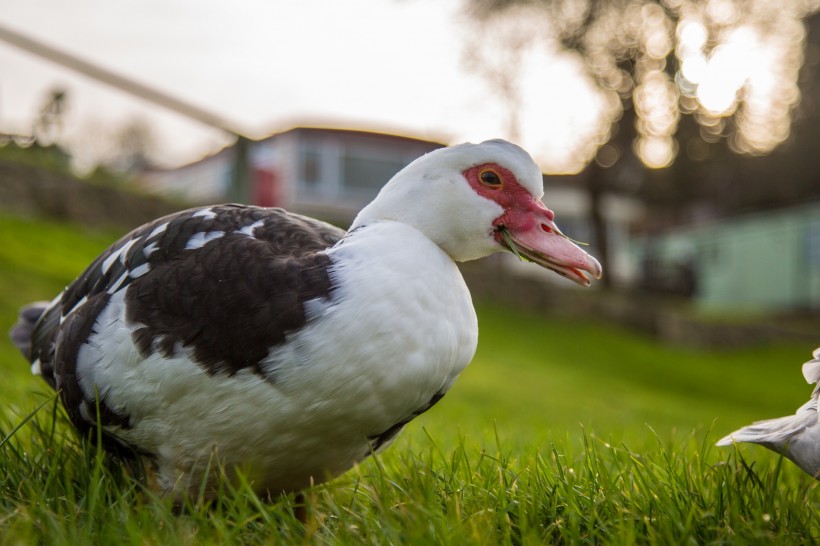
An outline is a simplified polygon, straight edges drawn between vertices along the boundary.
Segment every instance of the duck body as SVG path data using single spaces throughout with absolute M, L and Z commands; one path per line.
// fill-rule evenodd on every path
M 807 383 L 816 384 L 809 401 L 798 408 L 794 415 L 759 421 L 738 430 L 719 440 L 717 446 L 729 446 L 736 442 L 744 442 L 758 444 L 783 455 L 792 461 L 804 471 L 816 479 L 820 480 L 820 409 L 817 404 L 820 399 L 820 347 L 813 352 L 814 358 L 803 365 L 802 371 Z
M 325 223 L 281 210 L 237 205 L 220 205 L 187 210 L 144 225 L 116 242 L 54 300 L 24 308 L 11 336 L 38 374 L 57 390 L 72 422 L 82 433 L 102 427 L 108 448 L 138 452 L 153 465 L 160 490 L 179 498 L 217 490 L 212 465 L 218 461 L 230 478 L 239 472 L 260 492 L 294 491 L 330 479 L 392 442 L 404 425 L 439 401 L 474 356 L 479 334 L 470 295 L 455 262 L 479 257 L 517 245 L 516 251 L 585 285 L 584 271 L 600 276 L 598 263 L 562 236 L 552 222 L 553 213 L 540 203 L 540 174 L 524 150 L 502 141 L 448 148 L 420 158 L 391 180 L 346 232 Z M 498 177 L 485 177 L 487 161 Z

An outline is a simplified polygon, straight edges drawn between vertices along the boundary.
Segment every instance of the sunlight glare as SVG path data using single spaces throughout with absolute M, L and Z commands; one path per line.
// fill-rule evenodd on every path
M 699 21 L 688 19 L 683 19 L 678 27 L 679 45 L 680 50 L 679 57 L 685 58 L 691 52 L 700 52 L 706 45 L 708 37 L 708 29 Z
M 734 23 L 739 16 L 736 5 L 729 0 L 709 0 L 705 10 L 705 15 L 711 26 L 707 27 L 700 18 L 704 13 L 694 12 L 680 21 L 676 30 L 678 38 L 676 53 L 680 62 L 680 70 L 676 78 L 681 94 L 680 105 L 682 110 L 695 115 L 701 127 L 701 137 L 708 142 L 716 142 L 722 138 L 726 124 L 718 122 L 723 118 L 735 116 L 736 128 L 729 143 L 733 150 L 740 153 L 755 154 L 768 152 L 788 137 L 790 126 L 790 112 L 800 95 L 794 79 L 802 61 L 801 47 L 805 39 L 805 31 L 799 19 L 791 19 L 772 7 L 769 14 L 774 21 L 783 16 L 776 25 L 764 27 L 752 20 L 729 28 L 727 21 Z M 710 37 L 710 27 L 715 36 Z
M 697 97 L 704 108 L 710 113 L 716 115 L 727 115 L 733 113 L 736 106 L 737 95 L 748 79 L 759 67 L 755 61 L 761 55 L 760 39 L 756 32 L 747 26 L 743 26 L 732 30 L 725 42 L 713 49 L 710 55 L 697 90 Z
M 706 58 L 701 54 L 694 54 L 684 58 L 681 64 L 681 72 L 688 82 L 695 84 L 701 83 L 705 78 L 707 72 L 708 64 Z
M 788 138 L 794 109 L 800 97 L 798 78 L 806 42 L 805 17 L 820 8 L 820 0 L 682 0 L 601 2 L 587 28 L 580 27 L 588 0 L 557 2 L 526 2 L 522 0 L 510 4 L 528 9 L 528 16 L 514 25 L 516 32 L 501 45 L 515 50 L 523 27 L 534 22 L 548 29 L 547 55 L 537 63 L 555 64 L 553 56 L 561 39 L 580 40 L 585 70 L 575 74 L 574 89 L 558 92 L 556 87 L 568 87 L 568 79 L 536 82 L 537 78 L 524 77 L 504 88 L 524 90 L 506 102 L 536 116 L 520 120 L 520 135 L 524 141 L 541 140 L 539 160 L 563 172 L 575 171 L 592 159 L 603 167 L 614 166 L 624 149 L 602 149 L 612 135 L 618 135 L 619 124 L 626 117 L 625 106 L 634 108 L 636 134 L 629 145 L 648 168 L 663 168 L 674 162 L 679 149 L 701 161 L 710 157 L 709 145 L 725 142 L 733 152 L 751 155 L 767 154 Z M 696 120 L 698 136 L 683 134 L 680 147 L 676 139 L 682 114 Z M 543 136 L 562 124 L 567 128 L 563 142 Z M 674 52 L 679 70 L 670 74 L 669 52 Z M 562 9 L 548 7 L 571 5 L 573 16 L 564 18 Z M 519 68 L 525 68 L 520 50 L 514 57 Z M 605 118 L 596 125 L 592 115 Z M 480 35 L 486 46 L 486 27 Z M 598 90 L 579 92 L 587 86 Z M 704 146 L 692 144 L 694 138 Z M 500 12 L 509 15 L 514 9 Z

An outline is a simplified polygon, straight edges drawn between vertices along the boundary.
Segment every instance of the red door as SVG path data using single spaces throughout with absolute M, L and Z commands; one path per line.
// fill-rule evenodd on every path
M 257 205 L 267 207 L 271 207 L 280 206 L 279 182 L 279 178 L 276 173 L 272 170 L 261 168 L 254 168 L 253 173 L 253 202 Z

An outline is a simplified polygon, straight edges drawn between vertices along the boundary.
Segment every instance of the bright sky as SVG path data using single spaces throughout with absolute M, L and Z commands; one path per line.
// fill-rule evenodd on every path
M 228 118 L 257 137 L 301 124 L 344 126 L 402 133 L 449 142 L 507 137 L 508 111 L 484 80 L 468 71 L 463 60 L 466 33 L 480 31 L 464 22 L 460 0 L 239 0 L 235 2 L 212 0 L 0 0 L 0 24 Z M 106 138 L 106 129 L 138 116 L 149 119 L 162 149 L 161 159 L 172 164 L 189 162 L 229 142 L 217 131 L 137 100 L 0 42 L 0 132 L 27 132 L 49 89 L 59 84 L 70 91 L 66 138 L 93 148 Z M 554 170 L 570 148 L 596 130 L 599 100 L 584 82 L 579 62 L 567 56 L 529 61 L 522 83 L 520 142 L 549 170 Z

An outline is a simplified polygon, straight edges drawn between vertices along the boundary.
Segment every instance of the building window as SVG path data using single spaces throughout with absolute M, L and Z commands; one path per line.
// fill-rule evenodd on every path
M 299 165 L 300 179 L 307 189 L 316 189 L 320 182 L 321 177 L 320 160 L 321 158 L 318 149 L 304 148 L 300 150 Z
M 382 186 L 394 175 L 405 166 L 405 163 L 397 159 L 385 159 L 346 154 L 343 158 L 343 175 L 342 184 L 346 189 L 354 192 L 367 193 L 375 195 Z

